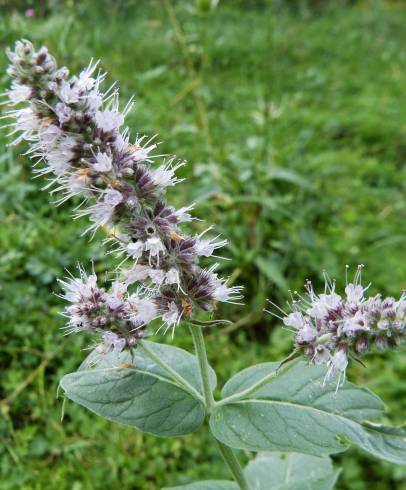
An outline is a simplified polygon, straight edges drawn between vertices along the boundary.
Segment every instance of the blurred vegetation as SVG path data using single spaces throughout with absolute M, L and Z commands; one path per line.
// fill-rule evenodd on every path
M 234 321 L 230 336 L 220 329 L 209 332 L 208 352 L 221 381 L 249 364 L 280 358 L 290 352 L 290 334 L 262 311 L 267 296 L 282 305 L 286 301 L 288 288 L 299 289 L 307 276 L 320 285 L 322 269 L 343 280 L 345 264 L 366 264 L 365 282 L 373 281 L 372 290 L 396 296 L 405 288 L 406 176 L 405 157 L 406 5 L 399 1 L 367 1 L 199 0 L 188 2 L 168 0 L 33 1 L 0 0 L 0 45 L 2 50 L 22 36 L 47 47 L 74 72 L 86 65 L 91 57 L 100 58 L 111 80 L 119 79 L 124 99 L 134 92 L 138 104 L 129 121 L 133 133 L 160 134 L 162 152 L 174 152 L 191 163 L 182 171 L 187 180 L 172 192 L 172 201 L 181 206 L 195 200 L 197 216 L 213 224 L 231 243 L 221 268 L 246 288 L 246 306 L 222 309 L 218 314 Z M 45 181 L 31 180 L 30 164 L 21 149 L 8 150 L 3 130 L 1 137 L 0 176 L 0 322 L 0 490 L 88 490 L 114 488 L 151 490 L 199 479 L 228 477 L 215 447 L 204 431 L 175 440 L 159 439 L 102 420 L 69 402 L 61 423 L 62 401 L 55 396 L 61 374 L 77 369 L 89 339 L 62 336 L 61 301 L 52 293 L 58 291 L 56 280 L 79 261 L 88 264 L 92 258 L 101 273 L 113 263 L 97 243 L 80 237 L 86 221 L 71 221 L 72 202 L 55 209 L 48 194 L 39 190 Z M 391 420 L 402 424 L 406 408 L 406 366 L 404 351 L 388 356 L 370 356 L 367 370 L 353 365 L 348 376 L 374 390 L 386 401 Z M 406 469 L 382 463 L 353 450 L 333 458 L 345 467 L 337 488 L 356 490 L 405 489 Z M 174 343 L 190 348 L 188 334 L 179 329 Z M 0 57 L 2 88 L 7 87 L 6 56 Z

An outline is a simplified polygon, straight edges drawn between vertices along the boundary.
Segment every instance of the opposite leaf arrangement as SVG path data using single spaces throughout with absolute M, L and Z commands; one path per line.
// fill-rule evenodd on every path
M 175 436 L 197 431 L 206 421 L 235 482 L 206 481 L 175 488 L 179 490 L 270 490 L 332 489 L 340 472 L 333 469 L 329 455 L 343 451 L 353 443 L 376 457 L 398 464 L 406 464 L 406 430 L 373 423 L 383 416 L 383 403 L 375 394 L 344 380 L 349 359 L 362 355 L 375 346 L 382 350 L 400 345 L 406 333 L 406 298 L 365 297 L 366 288 L 361 285 L 361 265 L 352 283 L 347 282 L 344 296 L 337 294 L 335 284 L 327 277 L 323 294 L 316 294 L 311 284 L 306 284 L 307 295 L 296 294 L 289 305 L 289 314 L 277 307 L 277 315 L 294 333 L 295 348 L 288 360 L 252 366 L 235 375 L 223 387 L 220 400 L 215 401 L 216 374 L 208 364 L 202 327 L 222 322 L 199 320 L 199 312 L 212 312 L 218 301 L 235 302 L 241 298 L 241 287 L 231 287 L 216 273 L 217 263 L 205 269 L 201 264 L 201 258 L 211 257 L 227 241 L 205 235 L 211 228 L 196 236 L 186 235 L 181 224 L 192 220 L 191 206 L 178 209 L 168 205 L 165 198 L 166 189 L 180 182 L 175 172 L 185 162 L 152 153 L 156 146 L 153 138 L 138 137 L 131 143 L 128 127 L 123 127 L 131 102 L 120 112 L 116 85 L 102 93 L 101 86 L 106 74 L 97 71 L 97 63 L 91 64 L 77 76 L 70 77 L 66 67 L 59 68 L 45 47 L 36 52 L 30 42 L 23 40 L 7 53 L 11 63 L 7 71 L 13 80 L 6 103 L 13 106 L 23 104 L 23 108 L 10 110 L 5 117 L 15 119 L 10 125 L 15 145 L 26 139 L 30 144 L 28 153 L 36 162 L 38 175 L 52 175 L 46 187 L 58 196 L 59 203 L 78 195 L 82 200 L 75 217 L 87 215 L 92 223 L 86 231 L 93 233 L 102 226 L 109 236 L 106 240 L 122 258 L 108 289 L 101 287 L 95 273 L 88 274 L 79 266 L 79 276 L 61 280 L 66 307 L 67 332 L 91 332 L 97 340 L 92 351 L 77 372 L 62 377 L 61 386 L 68 398 L 106 418 L 158 436 Z M 195 356 L 177 347 L 144 340 L 156 321 L 165 331 L 174 331 L 182 322 L 189 326 L 195 348 Z M 241 468 L 234 449 L 258 452 L 245 469 Z M 158 167 L 154 163 L 158 157 L 163 161 Z

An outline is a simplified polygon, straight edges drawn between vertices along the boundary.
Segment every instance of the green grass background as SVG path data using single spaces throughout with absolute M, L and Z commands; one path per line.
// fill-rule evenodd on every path
M 321 285 L 323 268 L 343 282 L 345 264 L 366 264 L 365 281 L 374 283 L 370 291 L 397 296 L 406 286 L 405 245 L 406 219 L 405 183 L 406 131 L 406 3 L 399 1 L 309 1 L 223 0 L 211 12 L 206 1 L 145 0 L 32 2 L 0 0 L 0 51 L 22 36 L 47 47 L 75 73 L 92 58 L 101 58 L 110 80 L 119 79 L 123 98 L 136 94 L 136 109 L 128 119 L 133 133 L 159 134 L 162 152 L 173 152 L 190 162 L 181 172 L 187 180 L 170 193 L 172 202 L 180 206 L 196 201 L 196 215 L 212 224 L 232 243 L 225 254 L 233 260 L 222 263 L 222 272 L 245 286 L 246 306 L 223 308 L 218 314 L 234 321 L 233 331 L 213 330 L 208 336 L 208 354 L 222 384 L 231 374 L 251 364 L 280 358 L 290 352 L 290 334 L 262 311 L 267 297 L 283 305 L 290 289 L 299 289 L 307 277 Z M 55 209 L 48 194 L 39 190 L 45 181 L 33 180 L 29 161 L 21 155 L 23 148 L 9 149 L 2 130 L 0 162 L 0 322 L 0 489 L 46 490 L 135 489 L 150 490 L 200 479 L 228 477 L 214 445 L 204 430 L 178 439 L 158 439 L 105 421 L 68 402 L 61 422 L 62 400 L 55 397 L 59 378 L 79 365 L 89 338 L 62 337 L 61 301 L 52 293 L 58 291 L 56 280 L 79 261 L 88 264 L 93 258 L 100 273 L 112 266 L 114 259 L 106 257 L 96 238 L 90 243 L 80 235 L 87 220 L 71 221 L 72 202 Z M 388 418 L 395 423 L 405 422 L 406 398 L 406 365 L 405 351 L 367 357 L 367 369 L 351 366 L 349 378 L 376 391 L 387 402 Z M 406 486 L 406 467 L 395 467 L 352 450 L 333 459 L 344 468 L 337 489 L 402 489 Z M 191 348 L 187 332 L 180 327 L 173 343 Z M 1 54 L 1 87 L 7 87 L 6 58 Z M 24 10 L 33 5 L 36 16 L 27 18 Z

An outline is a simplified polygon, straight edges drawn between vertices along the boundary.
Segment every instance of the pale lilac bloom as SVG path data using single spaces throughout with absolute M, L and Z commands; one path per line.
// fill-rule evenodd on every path
M 369 329 L 368 324 L 368 320 L 367 315 L 358 310 L 355 314 L 350 316 L 344 320 L 342 331 L 348 334 L 352 335 L 360 332 L 361 331 L 368 331 Z
M 151 161 L 149 154 L 158 146 L 155 144 L 149 144 L 153 138 L 152 138 L 142 147 L 142 143 L 146 136 L 143 136 L 136 139 L 135 143 L 131 146 L 132 158 L 137 162 L 149 161 L 150 163 Z M 122 140 L 120 143 L 122 148 L 125 143 L 128 147 L 128 141 Z M 159 179 L 154 179 L 157 185 L 159 185 Z
M 82 298 L 87 298 L 91 296 L 97 287 L 97 278 L 96 274 L 87 275 L 83 269 L 79 267 L 80 277 L 78 278 L 71 277 L 66 280 L 58 279 L 64 290 L 64 294 L 62 296 L 65 300 L 70 302 L 75 303 L 79 302 Z
M 87 109 L 88 108 L 91 112 L 96 112 L 102 104 L 103 100 L 101 96 L 101 95 L 96 92 L 92 92 L 85 96 Z
M 51 124 L 43 128 L 41 128 L 39 138 L 40 138 L 40 142 L 45 148 L 49 148 L 53 146 L 64 133 L 59 127 L 53 124 Z
M 96 122 L 98 127 L 105 132 L 109 132 L 117 130 L 124 122 L 124 115 L 118 111 L 105 109 L 105 110 L 96 112 Z
M 150 267 L 146 265 L 136 264 L 131 268 L 122 271 L 123 280 L 128 284 L 133 284 L 133 283 L 145 281 L 149 276 Z
M 58 176 L 63 175 L 71 167 L 70 163 L 74 155 L 74 149 L 77 144 L 76 140 L 72 137 L 68 136 L 63 136 L 55 145 L 51 146 L 51 148 L 46 154 L 48 162 L 48 168 L 45 168 L 41 171 L 40 169 L 39 173 L 47 173 L 51 171 Z
M 90 91 L 94 86 L 96 82 L 94 78 L 90 76 L 89 70 L 83 70 L 80 74 L 78 78 L 76 83 L 79 90 L 80 91 Z M 90 70 L 93 71 L 93 69 L 97 66 L 93 66 L 95 67 Z
M 8 91 L 7 94 L 11 103 L 11 105 L 15 105 L 25 101 L 29 99 L 32 93 L 32 88 L 29 86 L 22 84 L 17 83 L 13 83 L 12 86 L 11 90 Z
M 312 360 L 316 365 L 323 364 L 327 363 L 331 358 L 331 354 L 328 348 L 323 345 L 319 345 L 315 348 L 315 352 L 313 356 Z
M 296 337 L 297 342 L 301 343 L 305 343 L 312 342 L 317 338 L 318 334 L 317 330 L 309 323 L 306 322 L 303 326 L 299 328 L 297 332 Z
M 104 197 L 103 202 L 112 207 L 114 207 L 121 203 L 123 200 L 123 196 L 120 192 L 115 189 L 110 188 L 105 191 L 103 195 Z
M 106 153 L 100 152 L 98 152 L 95 158 L 97 163 L 93 164 L 93 168 L 98 171 L 103 173 L 106 172 L 110 172 L 112 169 L 112 160 L 110 156 Z
M 351 303 L 358 303 L 362 301 L 364 294 L 364 288 L 359 284 L 355 285 L 351 283 L 346 286 L 345 291 L 347 298 L 347 300 Z
M 308 310 L 307 313 L 314 318 L 319 317 L 324 317 L 328 316 L 329 312 L 338 308 L 341 304 L 341 297 L 335 293 L 329 294 L 320 294 L 317 299 L 313 302 L 311 306 Z
M 157 237 L 152 237 L 147 239 L 145 243 L 145 252 L 149 252 L 150 258 L 151 260 L 151 257 L 157 257 L 159 263 L 159 253 L 163 253 L 167 250 L 166 249 L 161 240 Z
M 134 259 L 138 259 L 141 258 L 145 249 L 145 243 L 140 240 L 135 241 L 137 242 L 132 242 L 127 245 L 126 248 L 128 255 Z
M 178 324 L 180 320 L 182 315 L 177 306 L 175 302 L 170 302 L 168 306 L 168 310 L 162 315 L 162 319 L 165 325 L 166 324 L 169 328 L 169 326 L 173 326 Z
M 102 338 L 104 342 L 108 348 L 112 348 L 114 352 L 120 352 L 124 349 L 126 345 L 126 341 L 122 338 L 117 335 L 116 333 L 108 331 L 104 334 L 103 334 Z
M 100 226 L 104 226 L 108 224 L 111 220 L 114 215 L 115 211 L 115 207 L 119 205 L 123 201 L 123 197 L 121 193 L 114 189 L 110 188 L 103 192 L 102 197 L 97 203 L 77 213 L 77 217 L 86 215 L 90 215 L 90 220 L 95 223 L 86 231 L 93 230 Z
M 242 288 L 237 286 L 238 287 L 229 287 L 223 282 L 218 281 L 218 285 L 214 288 L 213 297 L 216 301 L 227 302 L 233 302 L 242 298 L 242 296 L 240 293 Z
M 152 174 L 152 178 L 154 182 L 157 186 L 166 187 L 176 185 L 180 180 L 176 178 L 175 174 L 176 170 L 185 164 L 185 162 L 178 162 L 176 165 L 172 166 L 173 161 L 172 160 L 167 163 L 161 166 L 154 170 Z
M 79 101 L 79 89 L 76 84 L 72 84 L 68 82 L 62 82 L 62 86 L 60 90 L 60 96 L 61 100 L 67 104 L 73 104 Z
M 17 128 L 22 131 L 33 131 L 39 129 L 40 125 L 39 119 L 35 112 L 30 108 L 22 109 L 17 113 Z
M 192 215 L 188 212 L 191 211 L 194 207 L 193 203 L 192 205 L 183 207 L 177 210 L 175 213 L 179 222 L 189 222 L 193 220 Z
M 147 298 L 141 298 L 136 295 L 132 295 L 134 296 L 130 296 L 129 301 L 133 306 L 133 310 L 130 316 L 131 320 L 136 323 L 140 323 L 141 325 L 145 325 L 149 323 L 153 320 L 158 316 L 157 308 L 155 304 L 151 299 Z
M 151 279 L 156 285 L 162 285 L 165 279 L 165 271 L 158 269 L 150 269 L 148 273 L 148 275 Z
M 87 197 L 91 197 L 91 190 L 89 189 L 90 181 L 89 176 L 85 173 L 75 173 L 77 172 L 71 174 L 66 178 L 66 182 L 64 186 L 67 190 L 67 195 L 61 201 L 75 195 L 82 195 Z
M 344 383 L 345 379 L 345 375 L 348 364 L 348 357 L 345 351 L 339 349 L 329 360 L 327 363 L 328 367 L 325 378 L 325 382 L 329 381 L 337 376 L 337 390 L 341 383 Z
M 168 284 L 176 284 L 178 287 L 180 284 L 180 277 L 179 272 L 176 268 L 172 268 L 167 271 L 165 281 Z
M 118 281 L 114 281 L 112 285 L 111 291 L 106 295 L 105 299 L 107 304 L 111 309 L 115 309 L 122 305 L 124 296 L 127 290 L 127 285 L 123 282 Z
M 289 314 L 283 318 L 283 321 L 284 325 L 293 327 L 297 330 L 301 328 L 305 325 L 305 321 L 303 313 L 296 311 Z
M 204 239 L 198 238 L 196 242 L 195 247 L 196 253 L 200 256 L 209 257 L 213 254 L 216 249 L 224 247 L 229 241 L 225 240 L 215 242 L 218 237 L 210 239 Z
M 73 111 L 69 106 L 64 103 L 61 102 L 56 104 L 55 109 L 55 113 L 57 117 L 61 124 L 63 124 L 67 122 L 71 119 L 73 112 Z
M 118 133 L 116 138 L 113 144 L 114 144 L 114 148 L 119 152 L 123 152 L 127 149 L 129 144 L 128 137 L 129 136 L 126 137 L 122 134 Z

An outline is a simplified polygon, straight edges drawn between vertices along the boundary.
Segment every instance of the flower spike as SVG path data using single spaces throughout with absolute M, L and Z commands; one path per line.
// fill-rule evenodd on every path
M 326 380 L 338 377 L 338 385 L 345 377 L 345 372 L 348 365 L 349 358 L 365 354 L 374 346 L 381 350 L 396 347 L 404 341 L 406 336 L 406 296 L 404 292 L 398 300 L 392 297 L 382 298 L 380 294 L 367 298 L 364 294 L 370 286 L 362 287 L 362 272 L 364 265 L 359 265 L 352 283 L 347 283 L 343 295 L 339 295 L 336 291 L 335 281 L 331 281 L 328 275 L 324 273 L 325 279 L 325 291 L 318 295 L 314 290 L 311 281 L 306 281 L 305 287 L 307 295 L 296 294 L 297 299 L 294 299 L 290 305 L 292 312 L 286 313 L 281 309 L 276 316 L 282 320 L 285 325 L 294 331 L 295 349 L 303 354 L 314 364 L 328 364 Z
M 56 197 L 57 204 L 75 196 L 82 197 L 82 202 L 73 217 L 88 216 L 91 224 L 86 230 L 92 237 L 100 226 L 109 232 L 111 242 L 120 254 L 124 254 L 123 265 L 117 272 L 117 279 L 108 290 L 99 287 L 95 273 L 88 276 L 80 267 L 79 277 L 60 281 L 65 293 L 61 296 L 72 304 L 64 309 L 68 319 L 67 332 L 92 331 L 100 336 L 100 351 L 121 350 L 135 345 L 145 334 L 148 323 L 159 318 L 165 330 L 177 327 L 182 319 L 193 319 L 197 310 L 212 311 L 218 301 L 232 302 L 240 299 L 240 288 L 227 286 L 225 280 L 218 277 L 213 268 L 205 269 L 199 265 L 199 256 L 210 257 L 216 249 L 227 244 L 222 240 L 188 236 L 182 229 L 182 223 L 192 220 L 190 205 L 177 210 L 165 201 L 166 190 L 182 181 L 175 172 L 186 163 L 173 157 L 166 158 L 158 167 L 153 163 L 160 155 L 151 154 L 156 148 L 155 138 L 138 136 L 133 144 L 124 119 L 134 104 L 131 99 L 121 111 L 119 104 L 119 91 L 116 83 L 103 93 L 101 88 L 106 74 L 98 71 L 98 62 L 93 62 L 77 76 L 70 76 L 67 67 L 58 68 L 55 60 L 45 47 L 37 51 L 29 41 L 23 40 L 16 43 L 14 49 L 6 51 L 11 63 L 7 71 L 12 80 L 11 89 L 5 94 L 12 109 L 5 116 L 14 122 L 8 125 L 14 138 L 12 145 L 25 140 L 31 145 L 27 153 L 35 162 L 35 175 L 50 177 L 46 186 Z

